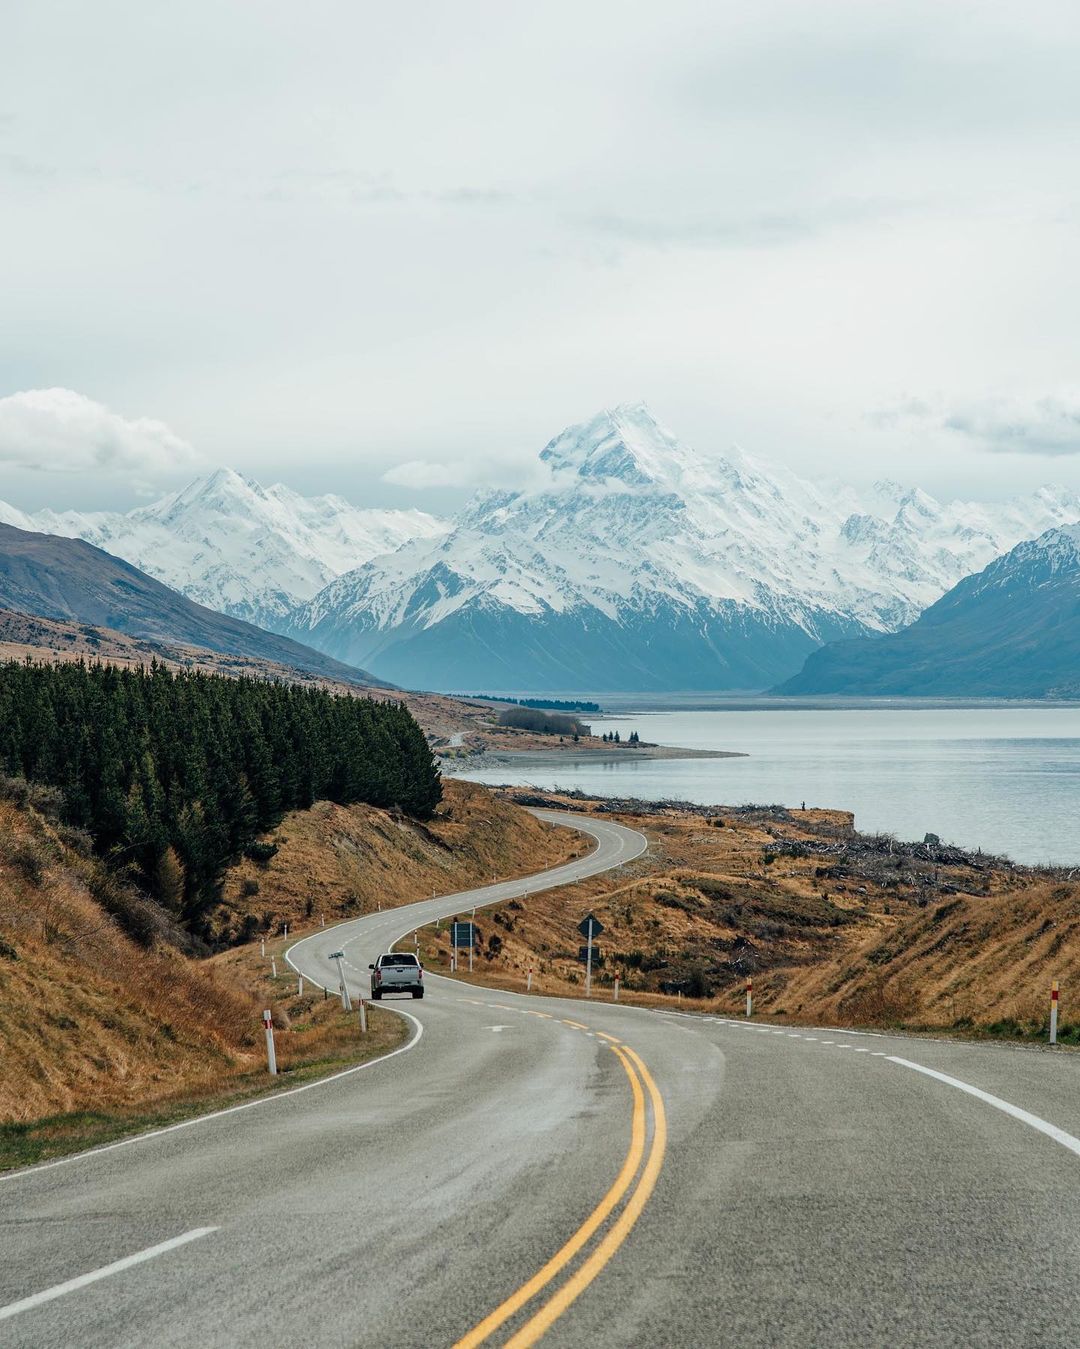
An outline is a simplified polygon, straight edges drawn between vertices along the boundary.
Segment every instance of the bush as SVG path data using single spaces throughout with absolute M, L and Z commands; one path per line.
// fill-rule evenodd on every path
M 242 897 L 249 898 L 259 893 L 260 889 L 260 885 L 258 881 L 252 878 L 248 878 L 243 881 L 241 888 Z
M 591 734 L 591 728 L 584 725 L 575 718 L 569 716 L 542 712 L 536 709 L 520 707 L 512 707 L 500 713 L 497 721 L 500 726 L 522 729 L 544 734 L 568 735 Z
M 276 844 L 256 841 L 248 845 L 243 852 L 246 857 L 261 866 L 266 867 L 279 850 Z

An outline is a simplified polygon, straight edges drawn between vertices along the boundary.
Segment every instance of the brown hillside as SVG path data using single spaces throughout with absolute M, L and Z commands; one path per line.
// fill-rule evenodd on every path
M 222 907 L 216 917 L 217 928 L 225 941 L 305 923 L 329 922 L 491 882 L 492 878 L 519 875 L 551 866 L 586 851 L 588 845 L 575 832 L 542 824 L 534 816 L 476 784 L 444 778 L 444 798 L 431 822 L 423 823 L 370 806 L 317 803 L 311 810 L 289 814 L 278 828 L 263 837 L 279 849 L 266 866 L 246 859 L 227 874 Z
M 616 817 L 650 836 L 650 853 L 617 873 L 485 911 L 480 977 L 500 986 L 521 988 L 531 966 L 537 990 L 580 995 L 583 978 L 576 924 L 591 908 L 605 926 L 594 981 L 598 996 L 611 997 L 613 977 L 618 972 L 624 997 L 649 1001 L 698 997 L 702 1006 L 741 1011 L 747 975 L 753 976 L 756 1013 L 803 1022 L 1038 1031 L 1046 1019 L 1051 978 L 1061 980 L 1065 1039 L 1080 1020 L 1080 881 L 979 855 L 858 835 L 844 812 L 720 809 L 713 814 L 670 811 Z M 449 957 L 445 934 L 427 934 L 427 960 L 445 969 Z M 575 808 L 605 809 L 598 803 L 572 802 Z

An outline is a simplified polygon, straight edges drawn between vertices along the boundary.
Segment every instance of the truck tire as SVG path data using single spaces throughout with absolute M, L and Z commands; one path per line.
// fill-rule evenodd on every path
M 371 999 L 374 1001 L 379 1001 L 382 995 L 381 990 L 373 989 L 371 993 Z
M 419 988 L 412 991 L 412 995 L 414 999 L 422 999 L 424 995 L 424 991 L 423 988 Z

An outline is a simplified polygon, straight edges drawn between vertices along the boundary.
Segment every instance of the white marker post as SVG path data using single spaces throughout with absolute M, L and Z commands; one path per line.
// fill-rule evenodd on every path
M 1049 1043 L 1054 1046 L 1057 1042 L 1057 1033 L 1059 990 L 1058 980 L 1052 980 L 1051 999 Z
M 619 999 L 619 994 L 620 982 L 619 977 L 617 974 L 614 978 L 614 992 L 613 999 L 616 1003 Z
M 746 1017 L 749 1018 L 752 1016 L 752 977 L 747 975 L 746 986 Z
M 529 967 L 527 974 L 527 992 L 531 992 L 533 973 L 532 967 Z
M 469 972 L 473 973 L 473 950 L 475 943 L 475 920 L 476 910 L 474 906 L 472 913 L 472 923 L 470 929 L 469 943 L 468 947 L 469 955 Z
M 276 957 L 272 957 L 272 977 L 275 978 L 277 977 L 276 961 Z
M 590 920 L 587 925 L 586 981 L 585 994 L 586 998 L 591 997 L 591 983 L 592 961 L 593 937 L 593 922 Z
M 359 1012 L 360 1028 L 361 1034 L 367 1035 L 367 1028 L 366 1005 L 362 995 L 359 1001 Z
M 265 958 L 266 953 L 265 944 L 265 939 L 263 938 L 260 943 L 261 951 L 261 957 Z
M 284 923 L 284 928 L 283 935 L 286 940 L 288 936 L 288 922 Z
M 303 996 L 304 987 L 303 974 L 298 974 L 298 983 L 297 996 Z
M 277 1069 L 272 1018 L 270 1009 L 265 1009 L 263 1015 L 263 1021 L 265 1032 L 269 1075 L 277 1075 Z
M 338 977 L 343 1009 L 347 1012 L 352 1011 L 352 1004 L 342 964 L 344 952 L 340 951 L 329 954 L 329 958 L 337 961 Z

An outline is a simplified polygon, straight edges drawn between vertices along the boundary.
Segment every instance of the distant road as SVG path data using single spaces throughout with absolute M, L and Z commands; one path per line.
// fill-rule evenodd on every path
M 1080 1308 L 1080 1056 L 775 1026 L 489 991 L 430 976 L 424 1000 L 386 1001 L 413 1019 L 407 1049 L 336 1079 L 184 1127 L 0 1180 L 0 1344 L 21 1346 L 410 1345 L 686 1346 L 849 1345 L 1076 1345 Z M 643 836 L 606 821 L 548 814 L 596 840 L 589 856 L 537 876 L 368 916 L 298 941 L 289 958 L 307 978 L 335 985 L 329 950 L 345 949 L 353 994 L 368 993 L 367 962 L 415 925 L 622 865 L 645 849 Z M 580 912 L 567 912 L 568 943 Z

